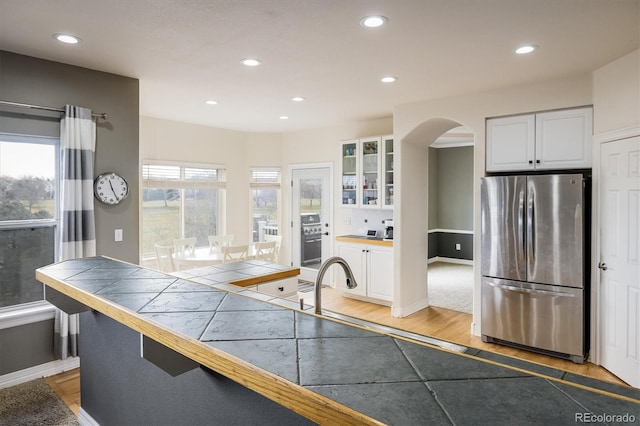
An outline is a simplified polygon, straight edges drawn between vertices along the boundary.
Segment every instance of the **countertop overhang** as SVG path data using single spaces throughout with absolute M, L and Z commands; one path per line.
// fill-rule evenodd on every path
M 533 416 L 543 424 L 572 423 L 576 412 L 618 412 L 623 409 L 631 413 L 638 412 L 638 391 L 624 389 L 620 394 L 612 393 L 610 383 L 597 388 L 577 378 L 573 384 L 563 381 L 564 372 L 547 368 L 540 374 L 534 368 L 502 364 L 490 355 L 482 360 L 473 355 L 456 353 L 293 308 L 289 305 L 262 300 L 256 292 L 230 285 L 231 278 L 250 270 L 260 282 L 268 281 L 290 267 L 250 261 L 244 264 L 219 265 L 224 271 L 199 268 L 187 279 L 169 275 L 105 257 L 68 260 L 36 270 L 37 279 L 76 305 L 97 311 L 184 357 L 216 372 L 317 423 L 354 425 L 391 423 L 416 424 L 507 422 L 521 416 Z M 281 345 L 290 349 L 272 352 L 273 345 Z M 512 395 L 530 395 L 526 401 Z M 176 321 L 177 316 L 188 316 L 187 320 Z
M 355 235 L 351 234 L 351 235 L 336 236 L 336 241 L 364 244 L 384 246 L 393 247 L 393 241 L 385 239 L 378 237 L 369 237 L 362 235 Z

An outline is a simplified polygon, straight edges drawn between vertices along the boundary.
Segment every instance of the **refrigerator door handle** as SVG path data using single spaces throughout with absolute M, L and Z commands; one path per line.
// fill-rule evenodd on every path
M 567 297 L 576 297 L 573 293 L 554 291 L 535 289 L 529 289 L 513 286 L 502 284 L 497 284 L 489 281 L 486 285 L 497 288 L 505 290 L 523 293 L 532 294 L 539 294 L 556 296 Z
M 518 224 L 518 231 L 519 238 L 518 240 L 519 258 L 524 264 L 525 258 L 525 237 L 526 233 L 525 226 L 526 220 L 525 199 L 525 193 L 524 189 L 521 189 L 519 195 L 519 201 Z
M 528 195 L 527 218 L 527 245 L 528 263 L 531 268 L 536 262 L 535 255 L 535 212 L 534 214 L 535 206 L 535 195 L 533 190 L 529 187 Z

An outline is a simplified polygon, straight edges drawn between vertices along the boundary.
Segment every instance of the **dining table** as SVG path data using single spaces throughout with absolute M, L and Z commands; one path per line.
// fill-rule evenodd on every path
M 224 255 L 220 249 L 212 249 L 207 246 L 203 247 L 196 247 L 193 251 L 188 250 L 181 252 L 176 252 L 172 254 L 174 264 L 177 270 L 181 270 L 207 266 L 211 266 L 224 263 Z M 247 259 L 254 259 L 256 254 L 256 250 L 254 245 L 249 245 L 247 256 Z

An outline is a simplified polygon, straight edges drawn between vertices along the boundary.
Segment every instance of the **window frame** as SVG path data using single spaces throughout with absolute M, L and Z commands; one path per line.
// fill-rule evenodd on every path
M 282 172 L 280 167 L 251 167 L 249 170 L 249 233 L 251 241 L 253 241 L 253 226 L 254 204 L 253 191 L 259 189 L 276 190 L 276 201 L 277 205 L 276 212 L 276 222 L 278 231 L 278 235 L 282 235 L 282 188 Z M 274 172 L 278 175 L 276 180 L 266 180 L 254 179 L 254 172 Z
M 218 190 L 218 204 L 216 213 L 218 220 L 217 233 L 222 235 L 226 229 L 226 215 L 227 169 L 224 164 L 210 163 L 201 163 L 181 161 L 162 160 L 150 159 L 142 159 L 140 169 L 140 179 L 142 186 L 140 193 L 140 234 L 139 238 L 140 254 L 140 259 L 144 262 L 156 257 L 154 252 L 144 252 L 144 219 L 143 210 L 144 190 L 150 188 L 160 188 L 177 189 L 181 191 L 192 189 L 214 189 Z M 145 171 L 147 166 L 158 166 L 179 167 L 179 177 L 176 179 L 145 179 Z M 219 180 L 213 181 L 196 181 L 185 179 L 185 170 L 190 168 L 215 169 Z M 180 196 L 180 237 L 184 237 L 185 225 L 185 196 Z
M 59 236 L 61 209 L 60 193 L 61 187 L 61 164 L 60 139 L 56 137 L 36 135 L 19 134 L 0 132 L 0 141 L 14 143 L 44 145 L 53 146 L 54 150 L 54 188 L 55 193 L 54 200 L 54 217 L 49 219 L 7 220 L 0 220 L 0 232 L 7 230 L 14 230 L 30 228 L 40 228 L 51 227 L 55 228 L 54 233 L 53 249 L 55 262 L 60 261 L 60 252 L 59 248 L 60 234 Z M 46 301 L 43 290 L 43 299 L 6 306 L 0 308 L 0 319 L 19 317 L 23 319 L 16 319 L 18 325 L 31 322 L 31 318 L 28 313 L 26 321 L 22 316 L 27 311 L 40 311 L 44 308 L 48 309 L 52 306 Z M 2 329 L 7 327 L 3 320 Z

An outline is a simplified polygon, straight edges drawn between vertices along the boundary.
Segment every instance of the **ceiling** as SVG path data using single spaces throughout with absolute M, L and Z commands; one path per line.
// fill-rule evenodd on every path
M 588 73 L 640 47 L 640 0 L 229 0 L 19 0 L 0 3 L 0 49 L 140 79 L 140 115 L 250 132 L 287 132 L 338 125 L 350 122 L 391 117 L 395 105 Z M 369 30 L 359 24 L 362 17 L 379 13 L 389 18 L 386 26 Z M 83 39 L 79 45 L 64 45 L 51 38 L 53 33 L 69 32 Z M 539 49 L 530 55 L 514 55 L 513 50 L 521 44 L 538 44 Z M 263 65 L 252 68 L 240 64 L 241 58 L 258 57 Z M 387 74 L 399 78 L 395 83 L 383 84 L 379 79 Z M 291 102 L 293 96 L 306 97 L 304 102 Z M 218 105 L 205 105 L 209 98 L 217 101 Z

